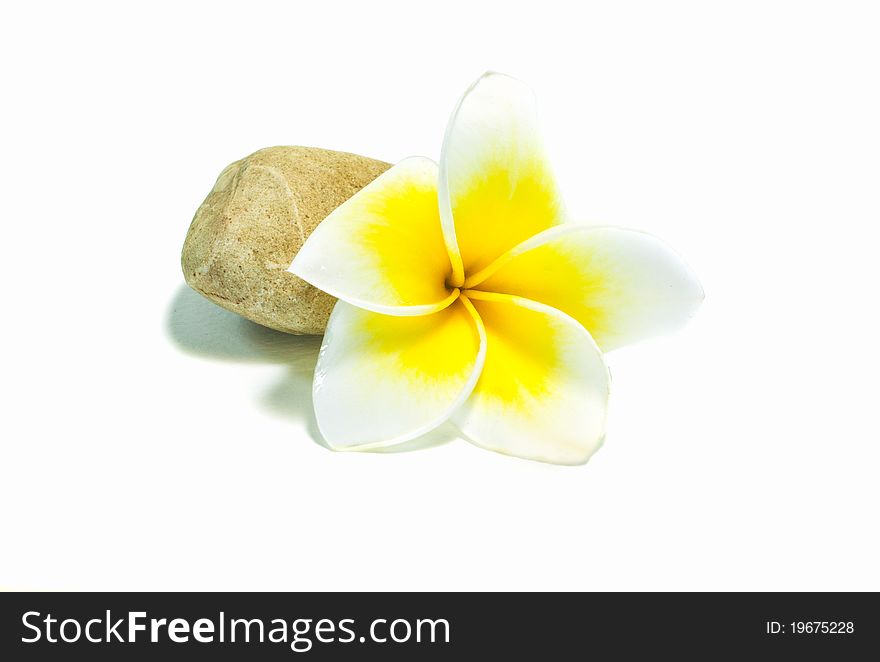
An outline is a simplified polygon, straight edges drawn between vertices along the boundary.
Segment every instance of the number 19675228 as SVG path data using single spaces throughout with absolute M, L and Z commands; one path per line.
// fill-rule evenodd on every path
M 789 623 L 783 623 L 775 621 L 766 621 L 766 634 L 852 634 L 854 631 L 854 623 L 851 621 L 793 621 Z

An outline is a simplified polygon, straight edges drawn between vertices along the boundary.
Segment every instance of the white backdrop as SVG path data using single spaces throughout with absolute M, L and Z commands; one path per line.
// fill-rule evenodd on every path
M 3 223 L 3 408 L 0 447 L 0 587 L 15 589 L 822 589 L 880 589 L 878 375 L 878 223 L 880 219 L 880 12 L 871 2 L 583 3 L 543 2 L 144 3 L 139 10 L 117 3 L 35 3 L 2 9 L 0 37 L 3 65 L 2 139 Z M 270 332 L 215 307 L 184 286 L 178 257 L 190 219 L 224 165 L 266 145 L 300 144 L 347 150 L 394 162 L 413 153 L 437 158 L 447 117 L 463 88 L 487 68 L 529 81 L 539 96 L 548 144 L 570 208 L 585 219 L 657 233 L 684 255 L 703 282 L 708 298 L 695 318 L 681 333 L 608 354 L 614 379 L 606 445 L 585 467 L 554 467 L 503 457 L 456 441 L 409 453 L 335 454 L 316 443 L 308 391 L 319 341 Z

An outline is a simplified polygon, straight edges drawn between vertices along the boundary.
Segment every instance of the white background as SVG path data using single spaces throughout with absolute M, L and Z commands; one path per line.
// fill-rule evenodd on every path
M 880 589 L 878 378 L 878 224 L 880 220 L 880 19 L 876 4 L 843 2 L 617 3 L 539 2 L 190 3 L 6 5 L 0 19 L 2 66 L 2 439 L 0 443 L 0 587 L 15 589 L 843 589 Z M 606 446 L 585 467 L 553 467 L 496 455 L 458 441 L 402 454 L 332 454 L 314 440 L 309 387 L 319 341 L 270 332 L 217 308 L 184 287 L 178 257 L 190 219 L 224 165 L 266 145 L 300 144 L 347 150 L 394 162 L 413 153 L 437 158 L 447 117 L 463 88 L 489 68 L 529 81 L 539 95 L 548 144 L 570 208 L 585 220 L 638 228 L 657 234 L 682 253 L 701 278 L 708 296 L 696 318 L 678 334 L 608 354 L 614 381 Z

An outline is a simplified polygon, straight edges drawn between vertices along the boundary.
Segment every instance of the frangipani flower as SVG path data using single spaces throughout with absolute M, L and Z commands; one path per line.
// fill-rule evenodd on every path
M 561 464 L 583 464 L 603 442 L 610 377 L 601 352 L 680 325 L 692 315 L 704 295 L 699 283 L 679 257 L 652 236 L 630 230 L 570 224 L 540 142 L 533 94 L 524 84 L 501 74 L 487 73 L 468 89 L 453 113 L 444 140 L 439 166 L 425 157 L 410 157 L 398 163 L 330 214 L 310 235 L 289 270 L 339 299 L 330 318 L 315 373 L 313 395 L 318 427 L 330 446 L 338 450 L 373 449 L 412 440 L 450 419 L 473 444 L 514 456 Z

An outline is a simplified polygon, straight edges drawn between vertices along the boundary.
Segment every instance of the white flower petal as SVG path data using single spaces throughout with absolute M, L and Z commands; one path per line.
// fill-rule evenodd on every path
M 610 227 L 593 227 L 568 224 L 545 231 L 512 250 L 480 274 L 480 282 L 467 284 L 479 290 L 516 295 L 541 302 L 565 312 L 583 324 L 604 352 L 641 339 L 675 330 L 691 317 L 703 299 L 703 291 L 697 278 L 678 255 L 658 239 L 646 233 Z
M 313 397 L 318 426 L 329 445 L 336 449 L 359 450 L 387 446 L 413 439 L 442 423 L 470 394 L 482 368 L 485 355 L 485 337 L 483 329 L 470 303 L 460 299 L 441 311 L 425 316 L 391 316 L 374 313 L 340 301 L 336 305 L 329 321 L 315 374 Z
M 289 270 L 321 290 L 357 306 L 389 315 L 419 315 L 440 310 L 456 299 L 458 293 L 445 285 L 452 269 L 440 226 L 436 188 L 437 166 L 433 161 L 420 157 L 411 157 L 398 163 L 341 205 L 322 221 L 309 237 L 295 258 Z
M 539 303 L 507 295 L 468 291 L 467 295 L 482 319 L 487 335 L 487 350 L 483 371 L 471 396 L 451 417 L 468 440 L 484 448 L 519 457 L 559 464 L 579 464 L 585 462 L 600 446 L 604 436 L 609 376 L 600 352 L 587 331 L 576 321 L 561 312 Z
M 540 139 L 534 94 L 524 83 L 498 73 L 487 73 L 473 84 L 464 95 L 452 115 L 444 140 L 440 161 L 439 200 L 443 231 L 453 264 L 453 284 L 462 285 L 465 276 L 486 266 L 505 251 L 538 232 L 561 222 L 563 213 L 561 200 Z

